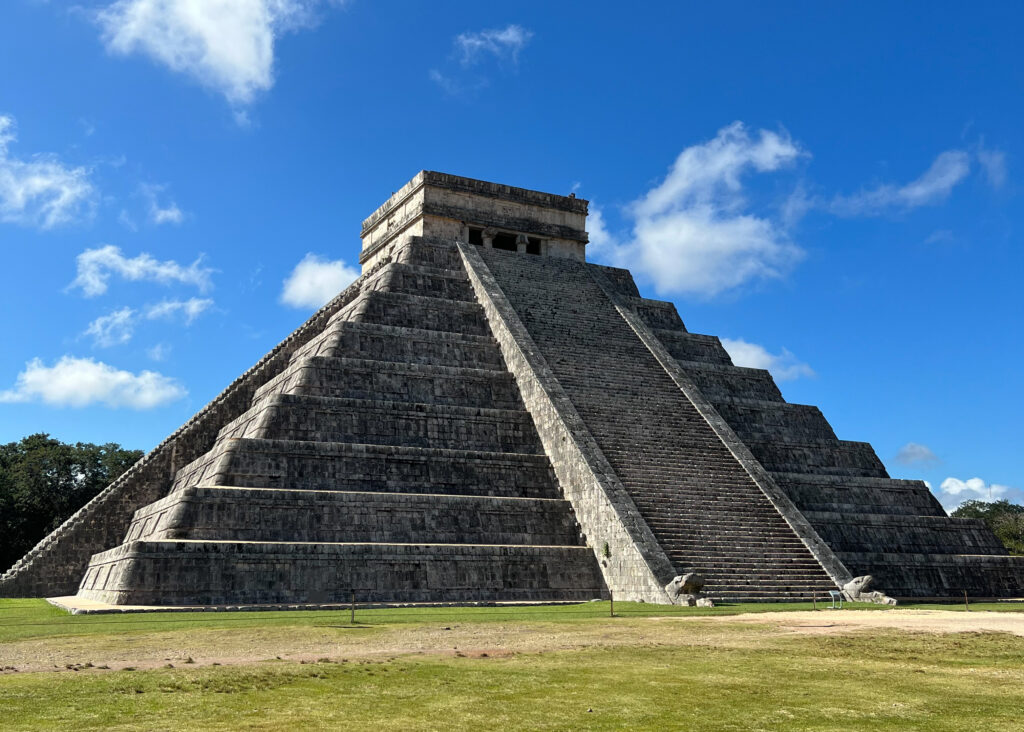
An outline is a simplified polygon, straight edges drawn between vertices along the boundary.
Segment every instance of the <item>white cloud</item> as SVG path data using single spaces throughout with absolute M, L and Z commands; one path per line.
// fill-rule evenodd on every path
M 274 43 L 283 33 L 315 25 L 317 8 L 325 4 L 325 0 L 117 0 L 100 11 L 97 16 L 108 51 L 124 55 L 141 53 L 177 72 L 184 73 L 222 94 L 234 106 L 250 104 L 258 93 L 267 91 L 273 86 Z M 338 0 L 326 0 L 326 4 L 339 5 Z
M 946 199 L 952 191 L 970 172 L 970 155 L 964 150 L 950 150 L 939 154 L 928 169 L 919 178 L 904 185 L 884 184 L 872 189 L 848 196 L 835 196 L 830 208 L 833 213 L 843 216 L 864 216 L 879 215 L 889 210 L 900 209 L 904 210 L 938 203 Z
M 0 221 L 47 229 L 76 220 L 91 213 L 96 191 L 89 178 L 89 170 L 83 167 L 67 167 L 52 155 L 37 155 L 27 160 L 11 157 L 8 152 L 9 145 L 16 140 L 14 118 L 0 114 Z
M 146 370 L 136 374 L 94 360 L 64 356 L 52 366 L 47 366 L 39 359 L 33 359 L 19 375 L 14 389 L 0 392 L 0 403 L 41 402 L 51 406 L 83 408 L 97 403 L 112 408 L 126 407 L 134 409 L 146 409 L 160 406 L 183 398 L 187 393 L 184 387 L 174 380 L 155 372 Z
M 803 377 L 812 377 L 816 375 L 810 366 L 798 360 L 791 352 L 784 348 L 777 354 L 771 353 L 763 346 L 738 339 L 722 338 L 721 342 L 736 366 L 764 369 L 768 370 L 777 381 L 786 381 L 793 380 Z
M 358 270 L 348 267 L 343 260 L 332 261 L 323 259 L 309 252 L 299 263 L 284 282 L 280 302 L 293 307 L 304 308 L 319 308 L 338 294 L 359 276 Z
M 136 319 L 136 312 L 129 307 L 125 307 L 98 318 L 91 322 L 86 330 L 85 335 L 92 336 L 95 345 L 101 347 L 109 347 L 129 342 L 133 336 Z
M 184 220 L 184 213 L 174 201 L 168 201 L 166 205 L 161 205 L 158 199 L 159 195 L 165 190 L 165 186 L 143 184 L 140 188 L 142 194 L 148 202 L 150 220 L 157 225 L 168 223 L 179 224 Z
M 187 300 L 166 300 L 150 306 L 146 310 L 146 318 L 151 320 L 172 318 L 180 314 L 185 317 L 185 325 L 190 325 L 200 315 L 215 303 L 212 299 L 191 298 Z
M 782 223 L 749 212 L 743 194 L 743 177 L 751 172 L 770 173 L 787 167 L 805 154 L 787 134 L 761 130 L 752 136 L 741 122 L 736 122 L 720 130 L 712 140 L 683 149 L 664 180 L 631 205 L 626 214 L 633 219 L 632 237 L 621 243 L 608 236 L 602 219 L 598 225 L 599 250 L 610 263 L 629 268 L 654 282 L 657 292 L 712 296 L 757 280 L 781 277 L 804 255 L 801 249 L 791 242 Z
M 70 288 L 80 287 L 86 297 L 91 297 L 106 293 L 111 275 L 115 274 L 129 281 L 149 281 L 164 284 L 178 283 L 192 285 L 203 291 L 210 289 L 212 269 L 201 267 L 202 256 L 185 268 L 173 260 L 160 261 L 145 252 L 133 258 L 126 258 L 117 246 L 107 245 L 96 249 L 88 249 L 77 257 L 77 275 Z
M 1010 487 L 998 484 L 989 484 L 977 477 L 963 480 L 953 477 L 948 477 L 940 484 L 939 491 L 940 499 L 944 505 L 950 505 L 954 506 L 966 500 L 972 500 L 995 501 L 1005 497 L 1014 490 Z
M 459 52 L 461 65 L 468 66 L 476 64 L 484 57 L 489 55 L 501 61 L 509 61 L 514 64 L 518 62 L 519 54 L 533 36 L 532 32 L 516 24 L 510 24 L 504 28 L 462 33 L 456 37 L 454 43 Z
M 984 171 L 987 182 L 994 189 L 998 190 L 1005 184 L 1007 177 L 1006 155 L 1003 151 L 986 148 L 980 143 L 977 153 L 978 161 Z
M 926 465 L 938 463 L 940 460 L 930 448 L 922 444 L 909 442 L 898 451 L 895 460 L 903 465 L 910 465 L 921 463 Z
M 613 251 L 616 243 L 615 239 L 608 229 L 604 219 L 603 211 L 591 201 L 586 221 L 588 237 L 587 252 L 595 257 L 601 257 Z

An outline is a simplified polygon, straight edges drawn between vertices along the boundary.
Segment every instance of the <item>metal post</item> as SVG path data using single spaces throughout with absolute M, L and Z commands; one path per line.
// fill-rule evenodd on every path
M 964 599 L 965 607 L 966 611 L 970 611 L 968 599 L 968 596 L 966 590 L 963 590 Z
M 350 624 L 355 626 L 355 593 L 352 589 L 351 597 L 350 620 Z
M 609 589 L 610 612 L 610 617 L 614 617 L 614 602 L 613 593 L 611 589 Z

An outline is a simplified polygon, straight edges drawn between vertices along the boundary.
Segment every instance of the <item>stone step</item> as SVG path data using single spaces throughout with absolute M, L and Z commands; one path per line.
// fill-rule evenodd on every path
M 815 527 L 821 537 L 838 550 L 846 552 L 889 552 L 930 554 L 947 552 L 954 548 L 957 553 L 984 554 L 1005 554 L 1005 547 L 981 519 L 955 519 L 946 517 L 856 513 L 806 512 L 805 516 Z
M 360 323 L 342 320 L 331 322 L 323 333 L 294 354 L 293 360 L 300 360 L 311 356 L 348 357 L 392 363 L 397 362 L 427 364 L 458 367 L 505 369 L 505 365 L 494 339 L 488 335 L 468 335 L 416 327 L 403 327 L 372 323 Z
M 691 538 L 679 540 L 679 546 L 688 541 L 692 547 L 705 547 L 709 552 L 721 549 L 728 550 L 751 550 L 764 551 L 769 549 L 775 551 L 788 551 L 792 549 L 801 550 L 805 545 L 798 539 L 791 539 L 783 537 L 775 537 L 768 541 L 762 538 L 748 536 L 740 538 L 724 536 L 717 532 L 699 533 L 695 531 Z
M 713 600 L 724 603 L 772 603 L 795 602 L 810 602 L 814 597 L 820 602 L 831 602 L 826 589 L 820 589 L 796 588 L 789 591 L 779 591 L 760 593 L 750 590 L 722 591 L 716 591 L 704 593 Z M 829 589 L 837 589 L 834 585 Z
M 760 557 L 744 554 L 699 554 L 691 552 L 674 550 L 666 554 L 675 566 L 687 569 L 693 567 L 718 575 L 724 574 L 746 577 L 756 577 L 763 580 L 777 578 L 799 576 L 808 576 L 815 579 L 823 579 L 821 566 L 814 562 L 804 562 L 789 559 L 783 556 L 766 555 Z
M 790 538 L 795 536 L 786 522 L 777 523 L 753 529 L 744 526 L 741 520 L 751 514 L 702 514 L 696 511 L 691 517 L 675 519 L 667 519 L 663 517 L 651 516 L 640 506 L 650 526 L 685 529 L 689 527 L 701 527 L 692 529 L 694 532 L 699 531 L 725 536 L 735 535 L 748 536 L 755 538 L 777 537 L 782 538 Z
M 655 329 L 655 334 L 666 349 L 676 360 L 683 362 L 698 362 L 728 366 L 733 365 L 729 355 L 722 345 L 718 337 L 707 335 L 695 334 L 676 329 Z
M 674 304 L 670 302 L 638 297 L 628 297 L 624 300 L 631 305 L 636 313 L 647 326 L 653 329 L 667 329 L 685 332 L 685 327 Z
M 540 453 L 541 449 L 531 417 L 525 410 L 486 409 L 432 404 L 278 394 L 267 400 L 261 409 L 251 410 L 221 430 L 218 441 L 236 438 L 255 438 L 323 442 L 355 442 L 370 444 L 476 450 L 519 453 Z
M 698 564 L 694 564 L 698 572 L 704 571 L 707 587 L 733 591 L 745 588 L 763 591 L 782 588 L 786 589 L 799 587 L 808 588 L 824 588 L 835 589 L 836 585 L 819 573 L 791 574 L 764 572 L 759 576 L 754 574 L 727 573 L 713 568 L 703 568 Z
M 821 568 L 817 562 L 792 558 L 752 557 L 742 555 L 726 556 L 710 553 L 692 552 L 673 552 L 669 554 L 680 567 L 698 567 L 707 571 L 714 571 L 717 575 L 746 577 L 755 575 L 773 576 L 780 573 L 791 574 L 802 574 L 809 573 L 814 577 L 822 579 Z
M 844 513 L 878 513 L 947 516 L 939 502 L 923 482 L 874 477 L 848 477 L 816 474 L 784 473 L 775 472 L 773 476 L 778 484 L 802 511 L 830 511 Z
M 836 441 L 837 437 L 831 427 L 818 408 L 806 405 L 792 404 L 785 402 L 765 402 L 765 406 L 756 408 L 725 403 L 714 404 L 717 411 L 744 442 L 751 440 L 755 441 L 776 440 L 791 442 L 820 441 Z
M 696 361 L 676 361 L 679 365 L 704 396 L 714 404 L 733 398 L 743 398 L 761 401 L 784 402 L 782 395 L 769 372 L 765 370 L 708 363 Z
M 480 305 L 476 303 L 386 291 L 363 292 L 348 306 L 339 312 L 331 321 L 338 320 L 417 328 L 468 335 L 489 336 L 490 331 Z
M 879 552 L 837 552 L 838 556 L 855 575 L 870 574 L 874 576 L 876 585 L 892 596 L 900 598 L 937 598 L 962 600 L 964 591 L 972 598 L 998 597 L 1009 598 L 1021 598 L 1024 585 L 1024 557 L 1003 555 L 961 554 L 952 551 L 948 553 Z
M 382 291 L 470 302 L 475 302 L 475 296 L 465 272 L 400 262 L 391 262 L 379 269 L 362 284 L 362 292 Z
M 136 512 L 126 541 L 176 539 L 238 541 L 364 542 L 373 543 L 571 545 L 580 543 L 579 531 L 567 500 L 486 497 L 418 493 L 287 490 L 217 486 L 189 487 Z
M 506 370 L 457 367 L 337 357 L 315 356 L 291 363 L 286 371 L 259 389 L 253 401 L 253 408 L 258 408 L 275 393 L 282 393 L 341 398 L 371 399 L 505 409 L 523 409 L 513 376 Z
M 804 472 L 818 474 L 845 475 L 857 475 L 884 478 L 888 477 L 884 466 L 868 443 L 841 440 L 835 441 L 829 440 L 797 442 L 763 441 L 747 440 L 746 444 L 757 459 L 769 472 Z
M 354 592 L 357 602 L 467 602 L 587 600 L 604 596 L 605 590 L 592 550 L 586 547 L 443 544 L 326 543 L 173 541 L 134 541 L 94 556 L 78 596 L 121 605 L 194 605 L 349 602 Z
M 393 255 L 393 260 L 398 262 L 412 264 L 431 266 L 457 272 L 464 272 L 462 260 L 457 248 L 451 242 L 442 242 L 421 237 L 410 237 L 405 244 L 397 249 Z
M 174 490 L 182 490 L 192 485 L 220 485 L 292 489 L 374 491 L 538 498 L 561 498 L 549 460 L 545 455 L 538 455 L 447 449 L 261 439 L 237 439 L 224 444 L 177 474 Z

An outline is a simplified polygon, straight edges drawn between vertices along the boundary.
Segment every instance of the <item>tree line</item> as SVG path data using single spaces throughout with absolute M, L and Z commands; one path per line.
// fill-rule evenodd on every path
M 63 443 L 42 432 L 0 446 L 0 574 L 29 551 L 32 547 L 124 472 L 143 455 L 143 451 L 124 449 L 119 444 Z

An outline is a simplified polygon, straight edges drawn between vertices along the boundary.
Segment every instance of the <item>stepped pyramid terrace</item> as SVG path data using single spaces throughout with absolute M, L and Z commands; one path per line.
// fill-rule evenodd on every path
M 677 602 L 678 577 L 694 571 L 705 579 L 703 594 L 716 601 L 802 601 L 841 588 L 852 598 L 869 574 L 875 598 L 1011 597 L 1024 595 L 1024 557 L 1011 557 L 981 521 L 949 518 L 923 482 L 891 479 L 869 444 L 839 439 L 817 407 L 786 403 L 768 371 L 735 366 L 716 336 L 690 333 L 673 304 L 641 297 L 629 271 L 586 262 L 586 201 L 424 170 L 362 223 L 362 275 L 153 451 L 44 540 L 0 578 L 2 596 L 58 596 L 67 607 L 210 606 L 303 606 L 349 602 L 562 602 L 607 597 L 658 603 Z

